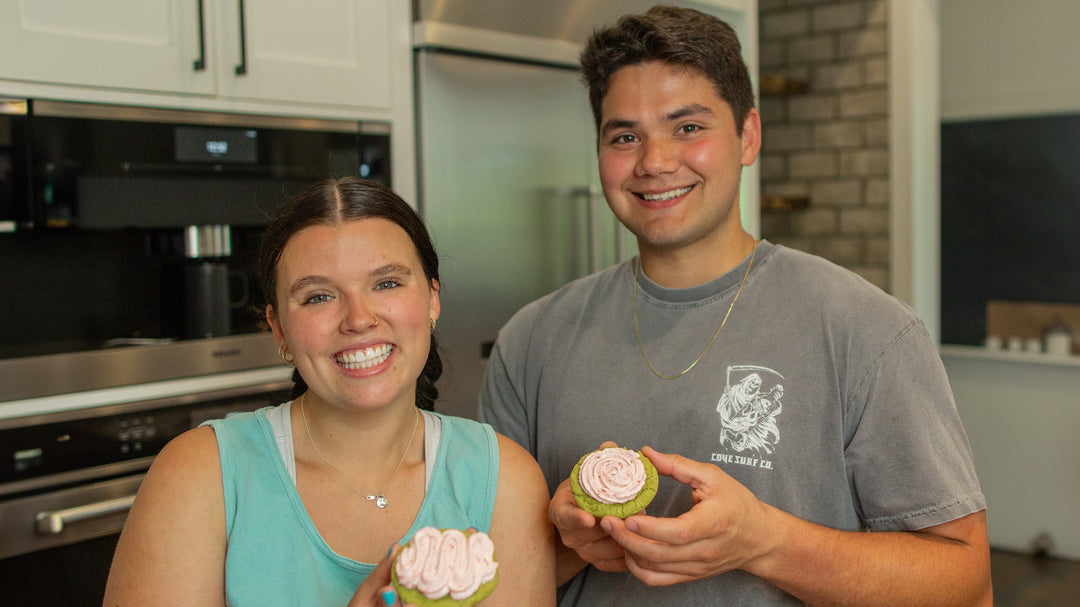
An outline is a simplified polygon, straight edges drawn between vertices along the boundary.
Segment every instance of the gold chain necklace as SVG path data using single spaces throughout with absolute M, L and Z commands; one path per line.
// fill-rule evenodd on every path
M 384 488 L 376 494 L 364 494 L 355 488 L 342 471 L 328 461 L 323 455 L 314 441 L 308 425 L 304 403 L 305 392 L 300 399 L 302 417 L 307 435 L 312 446 L 322 461 L 340 476 L 353 492 L 369 501 L 375 501 L 376 506 L 381 509 L 385 509 L 389 505 L 385 493 L 396 476 L 407 454 L 419 422 L 420 412 L 416 409 L 416 420 L 412 431 L 401 458 L 390 479 Z
M 684 375 L 694 368 L 712 347 L 724 327 L 729 316 L 739 296 L 754 262 L 757 242 L 755 238 L 749 263 L 734 298 L 729 307 L 718 329 L 705 349 L 686 369 L 674 375 L 663 375 L 654 367 L 646 353 L 640 334 L 636 310 L 636 297 L 638 277 L 638 272 L 641 264 L 640 255 L 635 264 L 633 287 L 633 317 L 636 336 L 644 358 L 649 367 L 655 375 L 663 379 L 674 379 Z

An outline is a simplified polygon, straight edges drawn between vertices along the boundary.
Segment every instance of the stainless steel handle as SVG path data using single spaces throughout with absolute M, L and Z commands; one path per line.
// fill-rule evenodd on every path
M 238 4 L 239 12 L 239 37 L 240 63 L 234 67 L 234 73 L 239 76 L 247 74 L 247 59 L 246 40 L 245 17 L 245 11 L 244 0 L 239 0 Z
M 39 512 L 35 517 L 35 527 L 38 534 L 43 535 L 58 535 L 63 532 L 66 524 L 128 510 L 131 508 L 136 495 L 130 495 L 123 497 L 59 510 Z
M 599 239 L 599 227 L 596 206 L 601 194 L 600 189 L 596 186 L 591 184 L 587 186 L 573 187 L 565 190 L 566 194 L 574 199 L 583 198 L 586 206 L 586 224 L 588 263 L 588 274 L 598 271 L 600 264 Z
M 589 235 L 588 251 L 589 251 L 589 274 L 597 272 L 600 266 L 599 251 L 599 242 L 598 223 L 596 205 L 596 200 L 598 196 L 598 191 L 597 187 L 593 185 L 589 185 L 587 189 L 587 227 Z
M 197 4 L 198 14 L 198 32 L 199 54 L 198 58 L 193 63 L 193 71 L 201 71 L 206 69 L 205 52 L 205 31 L 204 4 L 203 0 L 198 0 Z
M 616 246 L 616 263 L 619 263 L 623 261 L 627 258 L 627 250 L 625 237 L 626 229 L 620 222 L 616 221 L 614 226 Z

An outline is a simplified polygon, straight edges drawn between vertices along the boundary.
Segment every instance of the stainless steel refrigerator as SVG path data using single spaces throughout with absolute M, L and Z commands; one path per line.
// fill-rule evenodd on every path
M 444 412 L 473 417 L 487 352 L 500 327 L 522 306 L 573 279 L 615 262 L 616 223 L 599 194 L 593 128 L 584 90 L 575 71 L 493 59 L 424 51 L 417 53 L 420 189 L 421 207 L 440 255 L 442 317 L 437 328 L 446 368 L 440 385 Z
M 593 28 L 626 12 L 647 9 L 651 0 L 554 0 L 545 3 L 418 0 L 414 23 L 419 203 L 440 255 L 442 314 L 437 331 L 446 370 L 440 384 L 440 411 L 473 418 L 489 349 L 502 325 L 522 306 L 568 282 L 636 254 L 636 244 L 608 210 L 599 187 L 594 125 L 576 61 L 582 42 Z M 714 0 L 703 3 L 681 2 L 709 10 L 731 21 L 747 22 L 737 13 L 714 5 L 738 1 Z

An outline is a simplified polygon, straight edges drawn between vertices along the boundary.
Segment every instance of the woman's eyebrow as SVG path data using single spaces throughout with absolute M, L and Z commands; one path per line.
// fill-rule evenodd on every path
M 313 285 L 324 284 L 330 281 L 327 277 L 319 275 L 309 275 L 301 278 L 297 280 L 290 286 L 289 293 L 294 294 Z
M 398 263 L 389 263 L 374 269 L 371 273 L 371 275 L 376 277 L 389 275 L 392 274 L 402 274 L 411 275 L 412 271 L 407 265 Z
M 289 294 L 294 294 L 307 288 L 317 285 L 327 284 L 331 282 L 328 277 L 321 275 L 309 275 L 296 280 L 291 286 L 289 290 Z M 369 275 L 376 278 L 395 274 L 404 275 L 411 275 L 412 271 L 407 265 L 398 263 L 389 263 L 372 270 Z

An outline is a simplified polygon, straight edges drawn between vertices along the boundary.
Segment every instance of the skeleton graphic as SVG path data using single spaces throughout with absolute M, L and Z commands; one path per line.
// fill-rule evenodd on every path
M 782 409 L 783 384 L 778 383 L 784 379 L 778 372 L 763 367 L 746 365 L 728 366 L 726 385 L 717 407 L 723 426 L 719 440 L 721 445 L 739 452 L 750 450 L 760 453 L 772 453 L 780 438 L 776 420 Z

